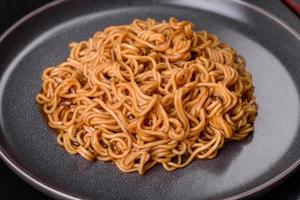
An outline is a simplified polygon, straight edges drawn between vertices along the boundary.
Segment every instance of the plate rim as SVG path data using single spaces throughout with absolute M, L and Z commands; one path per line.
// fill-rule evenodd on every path
M 14 160 L 0 143 L 0 157 L 7 166 L 24 181 L 36 189 L 51 197 L 61 199 L 66 199 L 77 200 L 81 199 L 81 197 L 70 194 L 60 190 L 59 188 L 55 188 L 53 185 L 49 185 L 29 171 L 22 167 L 22 164 Z M 260 195 L 268 191 L 283 182 L 287 178 L 293 174 L 296 170 L 300 168 L 300 158 L 285 170 L 276 176 L 257 186 L 251 189 L 224 199 L 226 200 L 241 199 L 241 198 L 252 197 L 256 195 Z M 51 8 L 59 5 L 70 0 L 57 0 L 48 3 L 30 12 L 24 16 L 3 32 L 0 36 L 0 44 L 12 33 L 24 23 L 28 21 L 32 18 L 38 15 Z M 229 1 L 234 2 L 253 10 L 261 14 L 275 22 L 281 26 L 287 31 L 289 32 L 300 41 L 300 34 L 293 28 L 285 22 L 276 16 L 262 8 L 258 6 L 251 3 L 240 0 L 231 0 Z

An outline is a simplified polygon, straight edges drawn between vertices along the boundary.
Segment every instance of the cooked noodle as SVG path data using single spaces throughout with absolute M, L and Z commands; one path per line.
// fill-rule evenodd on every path
M 70 44 L 71 52 L 66 61 L 56 66 L 45 69 L 42 76 L 43 83 L 41 92 L 36 96 L 37 102 L 41 105 L 49 121 L 49 126 L 57 131 L 57 142 L 61 145 L 71 154 L 79 154 L 87 160 L 114 161 L 120 170 L 127 172 L 138 171 L 141 175 L 157 164 L 161 164 L 166 170 L 170 171 L 187 166 L 195 159 L 213 159 L 226 140 L 243 140 L 249 133 L 253 132 L 253 125 L 257 112 L 257 107 L 253 93 L 254 89 L 250 73 L 246 71 L 244 59 L 232 48 L 227 44 L 221 43 L 218 37 L 205 31 L 196 32 L 192 23 L 188 21 L 178 21 L 174 17 L 167 21 L 158 22 L 152 19 L 143 20 L 135 19 L 130 25 L 112 26 L 94 34 L 89 40 Z

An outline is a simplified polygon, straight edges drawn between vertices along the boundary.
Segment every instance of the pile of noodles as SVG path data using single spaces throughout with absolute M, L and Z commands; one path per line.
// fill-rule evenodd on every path
M 144 20 L 136 19 L 129 25 L 112 26 L 95 33 L 93 37 L 85 41 L 70 44 L 71 52 L 66 61 L 56 66 L 45 69 L 42 76 L 43 83 L 41 92 L 36 96 L 36 100 L 41 106 L 48 119 L 49 126 L 57 131 L 57 142 L 61 145 L 71 154 L 79 154 L 87 160 L 114 161 L 119 169 L 125 172 L 137 171 L 141 174 L 157 164 L 161 164 L 166 170 L 170 171 L 187 166 L 193 159 L 213 159 L 224 144 L 225 140 L 243 140 L 249 133 L 253 132 L 253 125 L 257 112 L 252 79 L 250 73 L 246 71 L 244 59 L 229 45 L 220 42 L 218 37 L 205 31 L 196 32 L 192 23 L 188 21 L 177 21 L 175 17 L 168 20 L 160 22 L 151 19 Z

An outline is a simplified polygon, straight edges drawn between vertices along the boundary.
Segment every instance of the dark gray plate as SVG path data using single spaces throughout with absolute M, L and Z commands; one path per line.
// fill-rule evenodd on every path
M 0 40 L 0 72 L 1 76 L 0 87 L 1 108 L 0 113 L 1 130 L 0 135 L 0 156 L 10 167 L 26 181 L 51 196 L 62 199 L 73 199 L 77 198 L 92 199 L 204 199 L 236 198 L 252 196 L 268 189 L 276 184 L 293 171 L 300 163 L 299 104 L 300 78 L 300 36 L 285 24 L 259 8 L 239 1 L 225 1 L 221 0 L 199 1 L 186 0 L 176 1 L 130 1 L 112 0 L 108 1 L 72 0 L 51 3 L 27 16 L 5 33 Z M 206 29 L 220 36 L 222 40 L 231 44 L 247 59 L 248 67 L 253 75 L 259 109 L 259 113 L 255 123 L 255 134 L 244 141 L 227 143 L 216 159 L 208 161 L 195 161 L 187 167 L 170 173 L 157 166 L 142 176 L 122 173 L 112 163 L 88 162 L 78 156 L 70 156 L 56 142 L 55 134 L 48 127 L 35 101 L 35 96 L 41 86 L 40 75 L 46 67 L 62 62 L 69 53 L 68 43 L 89 38 L 92 33 L 109 25 L 126 24 L 135 18 L 146 18 L 167 19 L 171 16 L 189 20 L 195 23 L 198 29 Z

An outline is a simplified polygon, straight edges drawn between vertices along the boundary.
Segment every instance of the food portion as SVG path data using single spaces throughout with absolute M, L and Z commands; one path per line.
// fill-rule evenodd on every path
M 137 172 L 141 175 L 157 164 L 161 164 L 166 170 L 170 171 L 187 166 L 195 159 L 214 159 L 227 140 L 243 140 L 254 130 L 253 125 L 257 112 L 257 107 L 251 75 L 246 69 L 245 60 L 229 45 L 220 41 L 218 37 L 206 31 L 194 31 L 194 24 L 188 21 L 178 21 L 173 17 L 166 21 L 159 22 L 149 18 L 145 20 L 135 19 L 130 25 L 111 26 L 94 34 L 94 36 L 86 41 L 70 43 L 71 52 L 66 61 L 56 66 L 45 69 L 42 75 L 42 91 L 35 97 L 47 117 L 49 126 L 57 132 L 57 142 L 61 145 L 71 154 L 79 154 L 87 160 L 112 161 L 124 172 Z

